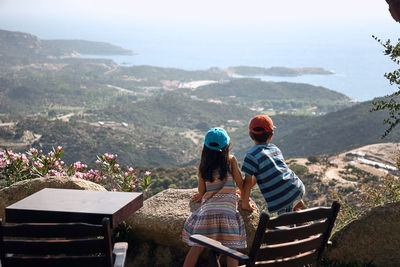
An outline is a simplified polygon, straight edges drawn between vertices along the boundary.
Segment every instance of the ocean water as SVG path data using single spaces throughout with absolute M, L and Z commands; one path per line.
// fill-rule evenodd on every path
M 71 23 L 67 25 L 53 23 L 37 22 L 28 24 L 0 18 L 1 29 L 24 31 L 34 34 L 43 39 L 82 39 L 107 42 L 135 51 L 137 56 L 99 56 L 103 58 L 109 58 L 122 65 L 148 65 L 195 70 L 217 67 L 223 68 L 241 65 L 265 67 L 279 66 L 290 67 L 320 67 L 334 72 L 334 75 L 308 75 L 296 77 L 276 77 L 266 76 L 258 78 L 270 81 L 285 81 L 311 84 L 325 87 L 342 93 L 357 101 L 364 101 L 389 94 L 396 91 L 396 87 L 390 85 L 383 75 L 399 67 L 383 54 L 383 47 L 372 38 L 373 34 L 383 39 L 389 38 L 396 41 L 400 34 L 400 25 L 394 24 L 377 25 L 372 22 L 367 25 L 362 24 L 352 25 L 343 24 L 335 25 L 266 25 L 269 27 L 243 27 L 215 28 L 207 26 L 145 24 L 125 25 L 82 25 Z
M 119 45 L 131 49 L 139 54 L 134 56 L 114 56 L 108 57 L 122 65 L 149 65 L 178 68 L 190 70 L 207 69 L 211 67 L 219 67 L 223 68 L 241 65 L 265 67 L 279 66 L 290 67 L 320 67 L 334 72 L 334 75 L 307 75 L 296 77 L 283 77 L 259 76 L 257 77 L 267 81 L 286 81 L 300 83 L 307 83 L 328 88 L 342 93 L 357 101 L 364 101 L 389 94 L 395 91 L 396 87 L 390 85 L 383 75 L 399 67 L 383 54 L 383 48 L 377 41 L 372 38 L 372 34 L 385 38 L 397 39 L 391 37 L 400 29 L 400 28 L 388 29 L 354 30 L 347 31 L 337 29 L 328 33 L 322 29 L 305 29 L 301 32 L 286 30 L 282 32 L 274 32 L 273 30 L 256 32 L 231 32 L 219 34 L 211 32 L 207 34 L 188 31 L 175 31 L 172 35 L 162 32 L 155 35 L 131 36 L 116 40 Z

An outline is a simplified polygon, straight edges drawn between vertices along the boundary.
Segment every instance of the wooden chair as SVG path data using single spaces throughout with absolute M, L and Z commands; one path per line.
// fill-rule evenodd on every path
M 26 223 L 14 225 L 2 225 L 0 219 L 0 246 L 1 266 L 4 267 L 26 266 L 33 267 L 37 266 L 44 267 L 50 266 L 61 267 L 65 266 L 74 267 L 82 266 L 87 267 L 92 266 L 101 267 L 120 267 L 124 266 L 128 244 L 124 242 L 116 243 L 112 252 L 111 247 L 110 223 L 108 218 L 103 218 L 102 225 L 98 225 L 83 223 Z
M 251 247 L 248 255 L 239 252 L 224 246 L 219 242 L 201 235 L 191 235 L 190 240 L 211 249 L 209 253 L 209 266 L 220 266 L 218 259 L 220 253 L 236 259 L 248 266 L 291 266 L 318 265 L 324 249 L 327 244 L 329 238 L 340 207 L 339 203 L 335 201 L 331 207 L 317 207 L 294 212 L 285 213 L 272 218 L 265 212 L 261 213 L 259 224 Z

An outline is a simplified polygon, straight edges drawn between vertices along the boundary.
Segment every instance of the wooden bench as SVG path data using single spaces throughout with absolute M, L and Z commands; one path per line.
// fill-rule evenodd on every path
M 272 218 L 265 212 L 261 214 L 260 219 L 256 233 L 248 255 L 242 253 L 226 247 L 219 242 L 201 235 L 191 235 L 190 240 L 210 249 L 209 258 L 209 266 L 220 266 L 219 259 L 219 255 L 223 254 L 231 257 L 237 259 L 246 266 L 291 266 L 318 265 L 324 249 L 327 244 L 329 238 L 340 207 L 339 203 L 335 201 L 331 207 L 319 207 L 301 210 L 282 214 Z

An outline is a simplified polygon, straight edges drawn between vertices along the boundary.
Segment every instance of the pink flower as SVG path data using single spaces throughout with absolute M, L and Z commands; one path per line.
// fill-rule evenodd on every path
M 151 174 L 151 172 L 150 171 L 146 171 L 145 174 L 145 176 L 150 176 Z
M 74 175 L 74 177 L 84 179 L 86 176 L 84 173 L 80 172 L 76 172 Z

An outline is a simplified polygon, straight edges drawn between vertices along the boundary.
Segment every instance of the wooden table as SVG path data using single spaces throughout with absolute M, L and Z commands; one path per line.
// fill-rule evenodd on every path
M 129 217 L 137 210 L 143 206 L 143 193 L 118 192 L 77 190 L 71 189 L 57 189 L 45 188 L 7 207 L 5 211 L 6 221 L 12 223 L 35 222 L 84 222 L 97 224 L 101 224 L 102 218 L 107 217 L 110 219 L 111 227 L 114 228 L 121 222 Z

